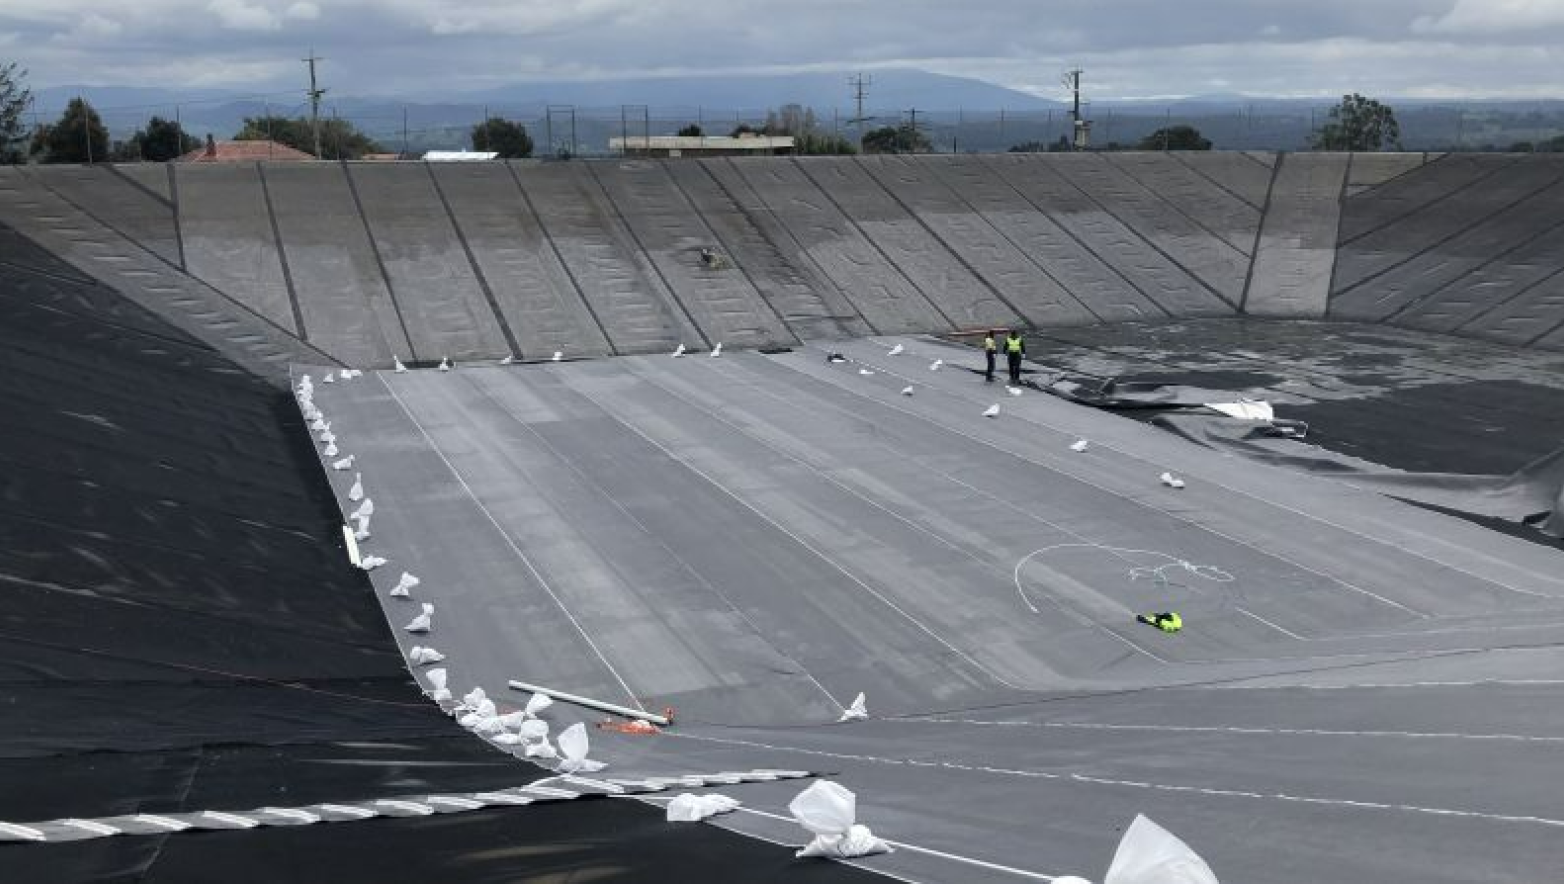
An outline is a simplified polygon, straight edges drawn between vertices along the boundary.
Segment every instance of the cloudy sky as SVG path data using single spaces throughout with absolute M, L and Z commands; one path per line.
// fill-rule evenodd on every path
M 912 67 L 980 79 L 1059 98 L 1058 73 L 1072 64 L 1086 67 L 1098 98 L 1233 93 L 1282 96 L 1329 96 L 1351 91 L 1398 97 L 1564 97 L 1564 0 L 878 0 L 148 0 L 0 0 L 0 63 L 13 60 L 30 70 L 34 86 L 78 84 L 237 88 L 257 92 L 297 88 L 304 69 L 298 60 L 311 47 L 328 59 L 325 69 L 336 94 L 430 93 L 433 82 L 464 90 L 535 80 L 609 79 L 663 75 L 773 73 Z

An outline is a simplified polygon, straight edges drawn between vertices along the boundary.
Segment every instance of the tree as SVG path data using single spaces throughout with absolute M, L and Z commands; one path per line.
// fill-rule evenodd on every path
M 1186 124 L 1181 124 L 1159 129 L 1142 139 L 1138 146 L 1139 150 L 1154 151 L 1207 151 L 1212 149 L 1212 142 L 1202 136 L 1198 129 Z
M 49 163 L 81 163 L 106 161 L 110 159 L 110 142 L 108 133 L 96 111 L 81 98 L 71 99 L 58 122 L 42 128 L 33 139 L 33 151 L 42 154 L 41 161 Z
M 842 136 L 820 132 L 813 132 L 795 136 L 795 153 L 799 155 L 850 155 L 859 152 L 850 140 Z
M 730 137 L 736 138 L 748 134 L 766 134 L 761 130 L 754 127 L 747 123 L 741 123 L 734 128 L 730 133 Z
M 491 117 L 484 122 L 473 127 L 471 134 L 472 150 L 486 152 L 496 152 L 500 158 L 526 158 L 532 155 L 534 144 L 524 127 L 512 121 L 499 117 Z
M 307 153 L 315 154 L 313 133 L 310 120 L 304 117 L 292 118 L 277 116 L 245 118 L 243 128 L 234 136 L 234 140 L 272 140 Z M 359 131 L 351 122 L 333 117 L 320 120 L 321 159 L 356 159 L 367 153 L 377 153 L 382 149 L 375 141 Z
M 154 115 L 145 127 L 137 131 L 122 147 L 127 159 L 136 159 L 154 162 L 165 162 L 176 159 L 200 146 L 200 141 L 186 133 L 178 122 L 165 119 Z
M 1330 110 L 1328 120 L 1314 135 L 1312 147 L 1317 150 L 1342 151 L 1375 151 L 1400 148 L 1400 129 L 1392 108 L 1377 101 L 1355 93 L 1343 97 L 1341 103 Z
M 704 132 L 701 126 L 696 124 L 689 124 L 678 130 L 677 135 L 681 137 L 704 137 Z
M 926 152 L 931 149 L 931 143 L 923 133 L 909 124 L 904 123 L 898 126 L 887 126 L 872 130 L 863 136 L 862 144 L 864 153 L 911 153 Z
M 22 84 L 28 72 L 24 70 L 19 70 L 15 62 L 0 67 L 0 163 L 20 163 L 24 157 L 20 145 L 28 136 L 23 124 L 23 115 L 30 104 L 32 98 L 30 90 Z

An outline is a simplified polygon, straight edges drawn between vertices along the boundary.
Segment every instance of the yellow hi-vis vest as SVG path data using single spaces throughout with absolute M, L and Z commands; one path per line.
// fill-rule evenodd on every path
M 1182 618 L 1178 613 L 1174 612 L 1169 614 L 1166 618 L 1158 618 L 1158 624 L 1159 628 L 1168 633 L 1174 633 L 1180 631 L 1182 627 Z
M 1008 353 L 1019 354 L 1023 352 L 1023 342 L 1020 337 L 1006 339 L 1006 349 Z
M 995 340 L 992 336 L 986 336 L 983 343 L 985 351 L 992 352 L 997 351 L 997 344 Z

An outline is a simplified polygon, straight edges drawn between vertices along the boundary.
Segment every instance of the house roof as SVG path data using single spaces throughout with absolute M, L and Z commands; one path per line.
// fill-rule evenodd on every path
M 264 160 L 279 161 L 310 161 L 316 158 L 312 155 L 275 141 L 265 140 L 228 140 L 211 142 L 180 157 L 180 162 L 248 162 Z

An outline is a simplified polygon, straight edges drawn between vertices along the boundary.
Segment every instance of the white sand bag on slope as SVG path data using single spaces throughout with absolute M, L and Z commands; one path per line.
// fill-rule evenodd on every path
M 1123 836 L 1104 880 L 1104 884 L 1219 884 L 1218 880 L 1204 860 L 1178 838 L 1143 815 L 1138 815 Z

